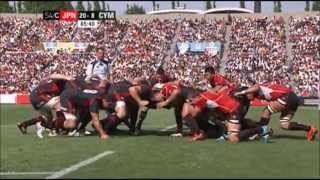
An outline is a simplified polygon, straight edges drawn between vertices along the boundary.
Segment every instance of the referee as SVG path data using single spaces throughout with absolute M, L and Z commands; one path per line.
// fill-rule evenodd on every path
M 86 80 L 88 80 L 93 77 L 99 77 L 100 79 L 104 79 L 108 78 L 111 82 L 113 81 L 111 75 L 111 61 L 106 61 L 104 58 L 104 49 L 102 48 L 97 48 L 96 51 L 96 58 L 90 62 L 87 66 L 86 73 Z

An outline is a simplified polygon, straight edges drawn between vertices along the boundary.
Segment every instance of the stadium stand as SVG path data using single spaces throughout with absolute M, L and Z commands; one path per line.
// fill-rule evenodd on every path
M 0 94 L 27 92 L 39 83 L 39 80 L 54 72 L 81 76 L 85 74 L 85 66 L 92 56 L 90 48 L 105 45 L 106 54 L 108 58 L 113 60 L 113 74 L 116 81 L 123 79 L 132 79 L 143 76 L 147 77 L 154 73 L 157 67 L 164 63 L 168 72 L 176 78 L 180 79 L 187 85 L 202 87 L 204 82 L 200 81 L 204 65 L 210 64 L 219 69 L 221 60 L 220 56 L 213 56 L 206 54 L 197 54 L 189 53 L 181 54 L 177 52 L 168 58 L 165 57 L 173 42 L 172 38 L 177 37 L 177 42 L 194 41 L 219 41 L 223 44 L 229 40 L 229 54 L 227 54 L 226 75 L 245 85 L 251 84 L 253 80 L 257 83 L 261 83 L 265 81 L 271 81 L 279 83 L 291 84 L 296 87 L 298 94 L 302 96 L 315 96 L 319 90 L 319 86 L 320 15 L 284 17 L 280 16 L 268 17 L 249 15 L 232 17 L 230 39 L 225 39 L 227 22 L 224 18 L 217 19 L 213 18 L 193 18 L 202 16 L 195 16 L 187 19 L 163 18 L 139 16 L 128 18 L 118 18 L 117 23 L 110 21 L 103 22 L 96 28 L 88 29 L 78 28 L 75 22 L 45 21 L 39 18 L 11 16 L 0 16 L 0 47 L 1 61 Z M 70 52 L 66 51 L 48 52 L 44 50 L 42 43 L 47 41 L 84 42 L 91 44 L 86 52 L 76 51 Z M 292 57 L 287 57 L 286 38 L 292 43 Z M 289 37 L 286 37 L 285 22 L 288 22 Z

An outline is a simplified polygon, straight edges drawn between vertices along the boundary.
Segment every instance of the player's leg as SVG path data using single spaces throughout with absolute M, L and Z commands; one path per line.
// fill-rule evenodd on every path
M 134 134 L 137 135 L 139 135 L 140 134 L 142 125 L 147 115 L 148 111 L 148 109 L 140 109 L 140 110 L 137 122 L 136 129 Z
M 30 126 L 34 125 L 38 122 L 45 121 L 44 117 L 39 112 L 39 110 L 46 102 L 41 101 L 38 96 L 38 95 L 32 92 L 29 97 L 30 100 L 33 107 L 40 115 L 31 119 L 23 121 L 17 124 L 18 129 L 24 134 L 28 133 L 27 132 L 27 128 Z
M 54 129 L 57 131 L 61 130 L 59 129 L 73 130 L 77 125 L 78 124 L 76 114 L 74 113 L 75 109 L 73 105 L 74 99 L 76 98 L 75 94 L 72 89 L 65 89 L 60 95 L 60 107 L 61 111 L 57 111 L 57 116 L 54 122 Z
M 297 96 L 295 94 L 291 93 L 285 98 L 287 99 L 280 99 L 280 102 L 282 102 L 286 103 L 286 109 L 285 109 L 281 111 L 280 122 L 280 127 L 283 129 L 287 130 L 306 131 L 307 133 L 307 140 L 311 141 L 312 140 L 313 140 L 317 132 L 317 130 L 315 127 L 307 125 L 297 122 L 292 122 L 292 120 L 296 111 L 297 111 L 299 104 L 299 100 Z
M 20 133 L 26 134 L 27 132 L 27 128 L 30 126 L 34 125 L 38 122 L 45 121 L 44 116 L 43 118 L 40 114 L 40 116 L 38 116 L 28 120 L 26 120 L 17 124 L 18 129 L 22 132 Z
M 138 118 L 139 108 L 136 103 L 132 103 L 134 104 L 128 104 L 127 109 L 129 116 L 128 118 L 124 118 L 126 119 L 130 119 L 129 124 L 129 126 L 128 126 L 131 133 L 134 133 L 136 129 L 136 123 Z
M 57 96 L 52 98 L 42 107 L 43 112 L 42 114 L 46 116 L 45 121 L 42 121 L 40 125 L 37 126 L 40 132 L 42 130 L 42 127 L 46 128 L 49 129 L 49 136 L 56 136 L 55 130 L 54 129 L 53 116 L 53 112 L 61 111 L 60 110 L 60 98 L 61 97 Z
M 229 117 L 227 119 L 227 124 L 228 136 L 228 140 L 231 142 L 238 142 L 240 141 L 240 137 L 241 123 L 239 117 L 235 115 L 229 115 Z
M 103 127 L 106 132 L 108 133 L 108 131 L 109 131 L 116 128 L 121 122 L 123 120 L 127 117 L 127 112 L 126 103 L 123 101 L 117 101 L 115 105 L 114 111 L 113 113 L 109 113 L 107 117 L 103 120 L 104 127 Z
M 66 98 L 61 98 L 61 109 L 63 112 L 63 116 L 57 117 L 56 122 L 56 126 L 55 128 L 59 129 L 63 128 L 69 130 L 73 130 L 77 125 L 78 124 L 76 115 L 74 113 L 74 108 L 72 103 L 71 98 L 65 97 Z M 62 95 L 61 97 L 63 97 Z
M 177 128 L 176 133 L 178 133 L 182 134 L 183 128 L 182 115 L 182 111 L 183 105 L 179 106 L 174 108 L 175 117 Z
M 43 106 L 43 107 L 39 109 L 39 111 L 43 118 L 43 121 L 39 122 L 36 123 L 36 133 L 39 138 L 43 138 L 43 133 L 45 130 L 45 128 L 50 128 L 48 129 L 52 128 L 52 121 L 53 117 L 51 108 L 48 106 Z
M 85 127 L 88 125 L 91 120 L 91 115 L 88 109 L 78 109 L 78 114 L 79 118 L 77 119 L 79 119 L 78 124 L 76 129 L 69 134 L 72 136 L 80 136 L 80 134 L 86 135 L 87 134 L 91 134 L 87 132 L 86 131 Z
M 185 123 L 190 129 L 191 134 L 192 136 L 192 140 L 199 140 L 204 139 L 204 132 L 201 130 L 200 129 L 198 124 L 196 120 L 196 116 L 200 113 L 201 113 L 201 109 L 200 108 L 189 103 L 185 103 L 183 106 L 182 113 L 182 119 L 183 123 Z

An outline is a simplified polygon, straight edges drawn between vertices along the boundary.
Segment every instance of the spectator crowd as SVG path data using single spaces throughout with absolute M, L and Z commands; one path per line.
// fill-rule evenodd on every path
M 226 56 L 225 71 L 226 76 L 244 85 L 248 85 L 254 83 L 273 82 L 294 85 L 299 95 L 308 96 L 316 96 L 319 89 L 320 49 L 320 15 L 308 17 L 290 17 L 288 23 L 288 36 L 286 38 L 285 20 L 281 17 L 266 18 L 248 17 L 232 17 L 230 38 L 226 40 L 226 21 L 206 18 L 192 20 L 160 19 L 137 20 L 132 22 L 124 19 L 118 19 L 114 21 L 100 21 L 97 28 L 79 28 L 76 22 L 46 21 L 45 20 L 11 16 L 7 17 L 0 17 L 0 68 L 1 72 L 0 83 L 0 93 L 28 92 L 51 73 L 60 73 L 75 76 L 84 76 L 86 66 L 93 57 L 93 47 L 104 47 L 106 58 L 112 60 L 112 75 L 115 82 L 125 79 L 129 80 L 138 77 L 149 77 L 154 74 L 158 67 L 163 65 L 167 73 L 177 79 L 181 79 L 184 85 L 202 88 L 207 84 L 203 80 L 204 67 L 211 64 L 217 71 L 221 66 L 221 56 L 202 53 L 170 53 L 172 43 L 190 41 L 188 42 L 219 41 L 223 44 L 229 40 L 229 52 Z M 42 42 L 57 42 L 55 41 L 72 42 L 85 42 L 90 44 L 86 52 L 73 51 L 72 53 L 62 50 L 52 53 L 44 50 Z M 291 53 L 287 52 L 287 38 L 292 47 Z
M 226 68 L 226 73 L 229 74 L 232 79 L 237 79 L 241 84 L 246 85 L 253 83 L 274 82 L 287 84 L 289 82 L 286 47 L 285 40 L 285 23 L 282 18 L 274 18 L 270 19 L 266 18 L 260 19 L 255 17 L 243 18 L 234 17 L 232 21 L 229 45 L 230 52 L 227 57 Z
M 299 93 L 303 96 L 316 96 L 319 91 L 320 75 L 319 69 L 320 71 L 320 16 L 313 17 L 304 17 L 306 18 L 298 17 L 289 17 L 289 41 L 293 43 L 292 50 L 292 58 L 291 62 L 292 68 L 292 80 Z

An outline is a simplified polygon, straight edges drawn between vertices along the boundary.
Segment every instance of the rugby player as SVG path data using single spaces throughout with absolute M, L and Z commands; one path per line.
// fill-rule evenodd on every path
M 237 86 L 237 84 L 233 82 L 232 82 L 228 79 L 220 74 L 216 73 L 213 67 L 212 66 L 208 66 L 205 68 L 205 72 L 204 79 L 206 79 L 209 83 L 210 90 L 214 91 L 218 91 L 222 89 L 223 87 L 228 86 L 226 87 L 231 87 L 236 88 Z
M 109 115 L 103 121 L 103 126 L 105 131 L 111 130 L 116 128 L 122 121 L 126 122 L 127 119 L 130 118 L 130 123 L 129 127 L 131 132 L 133 133 L 135 129 L 135 124 L 138 116 L 139 108 L 144 109 L 149 103 L 150 96 L 151 92 L 151 87 L 145 83 L 125 81 L 120 81 L 111 85 L 108 91 L 107 96 L 107 101 L 109 102 L 109 106 L 108 110 L 110 111 Z
M 48 80 L 43 80 L 30 94 L 29 98 L 34 109 L 39 112 L 40 116 L 22 122 L 17 124 L 17 126 L 22 133 L 25 134 L 27 133 L 27 127 L 36 124 L 37 130 L 37 135 L 39 138 L 43 138 L 42 134 L 44 130 L 43 126 L 48 127 L 46 128 L 52 129 L 53 114 L 52 111 L 55 110 L 57 115 L 62 113 L 59 110 L 59 103 L 60 99 L 59 96 L 64 89 L 65 89 L 65 85 L 68 80 L 73 80 L 73 77 L 65 77 L 61 75 L 57 74 L 52 74 Z M 55 135 L 50 132 L 50 135 Z
M 183 124 L 181 115 L 183 106 L 188 100 L 191 97 L 200 92 L 201 91 L 188 87 L 182 86 L 179 81 L 176 81 L 172 82 L 168 82 L 164 84 L 161 85 L 163 86 L 155 87 L 155 88 L 153 92 L 153 98 L 151 98 L 155 101 L 159 101 L 156 105 L 157 110 L 158 109 L 163 108 L 174 108 L 175 116 L 177 127 L 176 133 L 172 135 L 175 136 L 182 136 L 182 132 Z M 161 89 L 156 89 L 159 88 Z
M 218 92 L 208 90 L 202 93 L 198 96 L 192 99 L 192 103 L 186 103 L 183 108 L 182 115 L 183 121 L 189 124 L 192 134 L 192 140 L 201 140 L 205 138 L 205 134 L 199 127 L 195 119 L 200 114 L 206 109 L 209 108 L 210 110 L 215 109 L 216 113 L 221 114 L 221 117 L 224 117 L 227 122 L 228 140 L 232 142 L 239 142 L 240 140 L 244 140 L 253 135 L 257 133 L 262 134 L 262 137 L 266 138 L 268 135 L 268 128 L 267 126 L 245 129 L 243 131 L 241 125 L 243 124 L 245 111 L 246 108 L 238 101 L 234 98 L 229 95 L 232 88 L 228 88 L 218 93 Z
M 262 112 L 260 120 L 260 125 L 266 125 L 269 123 L 271 115 L 278 112 L 281 112 L 280 119 L 280 125 L 282 129 L 287 130 L 292 130 L 307 131 L 307 140 L 309 141 L 313 140 L 317 132 L 317 130 L 314 126 L 306 125 L 296 122 L 292 122 L 292 119 L 299 106 L 299 100 L 298 96 L 294 93 L 292 89 L 287 87 L 283 85 L 277 84 L 266 83 L 264 84 L 258 84 L 240 92 L 235 93 L 235 96 L 241 96 L 245 95 L 248 99 L 252 99 L 256 98 L 268 101 L 269 102 L 266 108 Z
M 147 84 L 153 88 L 160 88 L 164 85 L 163 84 L 175 80 L 170 75 L 166 73 L 162 67 L 160 66 L 157 70 L 155 75 L 151 76 L 149 80 L 144 79 L 140 78 L 136 83 L 143 83 Z M 147 115 L 148 110 L 149 108 L 156 109 L 156 103 L 159 101 L 152 100 L 152 96 L 150 100 L 149 98 L 149 103 L 145 108 L 141 108 L 139 112 L 138 121 L 137 119 L 137 124 L 134 131 L 134 135 L 139 135 L 141 131 L 142 124 Z M 175 112 L 176 114 L 178 113 L 176 112 Z M 170 107 L 165 107 L 168 108 Z
M 105 80 L 99 81 L 99 85 L 97 86 L 93 84 L 86 84 L 84 80 L 73 80 L 75 81 L 70 81 L 66 84 L 66 88 L 61 94 L 61 109 L 63 112 L 64 117 L 58 117 L 56 121 L 55 127 L 58 129 L 62 127 L 66 129 L 75 129 L 78 123 L 76 115 L 76 110 L 81 110 L 85 112 L 89 109 L 92 124 L 99 134 L 101 139 L 108 139 L 109 136 L 104 132 L 100 123 L 99 118 L 99 110 L 108 108 L 108 104 L 104 97 L 105 97 L 106 90 L 110 86 L 109 81 Z

